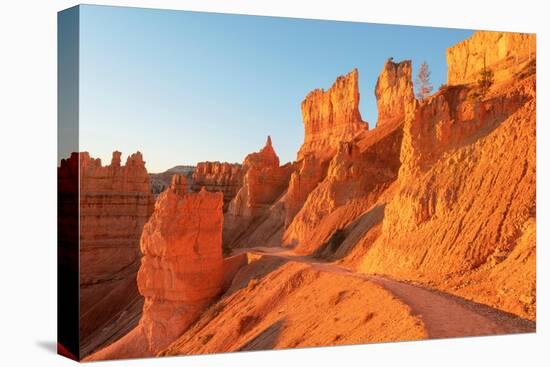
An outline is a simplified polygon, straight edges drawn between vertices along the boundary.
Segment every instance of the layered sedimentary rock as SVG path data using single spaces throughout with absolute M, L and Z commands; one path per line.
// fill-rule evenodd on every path
M 368 124 L 362 120 L 359 110 L 359 101 L 360 97 L 358 83 L 358 71 L 355 69 L 346 75 L 338 77 L 335 82 L 329 90 L 315 89 L 306 96 L 301 105 L 302 116 L 304 127 L 304 141 L 297 155 L 296 167 L 292 175 L 284 204 L 285 210 L 285 225 L 288 226 L 304 204 L 308 196 L 319 183 L 325 178 L 330 159 L 335 155 L 342 142 L 350 141 L 357 135 L 368 130 Z
M 368 130 L 368 124 L 362 120 L 359 110 L 359 104 L 358 71 L 355 69 L 346 75 L 338 77 L 334 84 L 327 91 L 316 89 L 309 93 L 301 104 L 301 108 L 304 127 L 304 142 L 298 153 L 298 160 L 303 159 L 307 153 L 312 153 L 321 158 L 331 157 L 337 150 L 340 142 L 349 140 L 360 131 Z
M 83 356 L 98 347 L 121 330 L 126 330 L 132 322 L 131 313 L 140 308 L 135 279 L 140 260 L 139 241 L 142 228 L 153 211 L 153 200 L 150 189 L 149 179 L 141 153 L 137 152 L 128 157 L 125 165 L 121 165 L 121 152 L 114 152 L 110 166 L 102 166 L 100 159 L 93 159 L 86 151 L 77 155 L 71 156 L 71 160 L 78 160 L 80 179 L 80 327 Z
M 536 142 L 535 99 L 536 91 L 534 70 L 527 65 L 524 70 L 507 80 L 495 83 L 490 94 L 483 98 L 470 98 L 472 86 L 455 86 L 443 89 L 419 105 L 413 117 L 406 122 L 401 153 L 402 165 L 399 174 L 399 189 L 386 208 L 381 234 L 364 257 L 360 270 L 368 272 L 383 272 L 399 277 L 427 282 L 437 287 L 531 319 L 535 317 L 535 299 L 534 252 L 536 169 L 535 148 Z M 510 36 L 481 33 L 473 36 L 463 47 L 475 54 L 465 56 L 470 59 L 477 57 L 476 50 L 484 48 L 488 54 L 498 54 L 501 43 L 486 44 L 486 39 L 505 39 Z M 526 49 L 527 38 L 518 50 Z M 464 62 L 451 59 L 451 63 Z
M 296 163 L 296 169 L 292 174 L 290 179 L 289 186 L 284 203 L 285 211 L 285 226 L 289 226 L 296 215 L 305 203 L 308 196 L 323 179 L 326 175 L 329 161 L 319 159 L 313 154 L 309 152 Z
M 224 244 L 228 247 L 238 247 L 244 245 L 248 246 L 251 244 L 242 242 L 244 233 L 251 232 L 250 226 L 253 221 L 265 215 L 271 210 L 271 206 L 278 200 L 287 188 L 293 168 L 293 164 L 280 165 L 279 159 L 273 148 L 271 138 L 268 137 L 265 145 L 259 152 L 251 153 L 244 159 L 243 166 L 245 173 L 242 186 L 235 197 L 231 202 L 228 209 L 224 229 Z M 271 232 L 279 230 L 283 223 L 276 222 L 270 230 Z
M 448 86 L 453 85 L 473 83 L 479 80 L 481 71 L 485 68 L 493 71 L 495 82 L 510 80 L 517 77 L 517 73 L 525 69 L 528 64 L 536 59 L 536 36 L 532 34 L 504 32 L 477 31 L 469 38 L 447 49 L 448 81 Z
M 151 186 L 151 190 L 155 198 L 162 192 L 170 186 L 172 178 L 176 174 L 185 176 L 187 184 L 187 189 L 190 190 L 193 185 L 193 175 L 195 168 L 194 166 L 179 165 L 171 168 L 163 172 L 159 173 L 151 173 L 149 174 Z
M 226 211 L 230 202 L 235 196 L 242 185 L 243 181 L 243 167 L 239 164 L 233 164 L 225 162 L 200 162 L 197 165 L 193 174 L 193 182 L 191 186 L 192 191 L 198 192 L 204 187 L 207 191 L 214 192 L 222 192 L 224 197 L 224 211 Z
M 223 223 L 222 205 L 224 196 L 220 193 L 212 193 L 202 190 L 196 194 L 185 194 L 175 181 L 171 189 L 161 196 L 150 221 L 145 225 L 141 241 L 141 249 L 143 257 L 137 280 L 140 293 L 146 298 L 140 325 L 144 330 L 148 340 L 149 349 L 154 353 L 181 334 L 199 314 L 221 291 L 223 278 L 223 263 L 221 249 L 221 234 Z
M 160 195 L 155 205 L 155 211 L 144 227 L 140 245 L 143 256 L 137 279 L 139 291 L 145 298 L 142 315 L 138 326 L 127 335 L 110 346 L 91 356 L 90 360 L 152 356 L 173 341 L 193 323 L 222 290 L 224 282 L 224 267 L 221 248 L 223 219 L 223 194 L 219 192 L 211 193 L 203 189 L 198 193 L 185 193 L 182 176 L 176 176 L 173 181 L 173 185 Z
M 311 154 L 302 160 L 300 168 L 292 176 L 287 196 L 287 219 L 288 227 L 284 234 L 285 245 L 295 247 L 295 251 L 302 253 L 325 250 L 336 251 L 347 234 L 343 229 L 376 204 L 377 199 L 390 184 L 396 180 L 400 164 L 400 157 L 403 121 L 416 106 L 411 78 L 410 61 L 398 63 L 388 60 L 379 76 L 376 91 L 380 111 L 376 129 L 368 131 L 360 131 L 347 141 L 341 141 L 336 152 L 325 167 L 315 160 L 315 154 Z
M 414 107 L 415 98 L 413 89 L 411 65 L 411 61 L 407 60 L 399 63 L 394 63 L 390 58 L 385 64 L 377 80 L 375 91 L 375 95 L 377 100 L 378 114 L 377 126 L 395 121 L 403 121 L 407 111 Z

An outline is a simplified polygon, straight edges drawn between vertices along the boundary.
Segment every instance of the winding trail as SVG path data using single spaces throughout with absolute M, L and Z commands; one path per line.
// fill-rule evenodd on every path
M 536 332 L 536 323 L 488 306 L 473 302 L 450 294 L 382 276 L 357 273 L 332 263 L 321 262 L 308 256 L 297 256 L 290 249 L 260 247 L 256 248 L 245 249 L 241 251 L 261 256 L 270 256 L 307 264 L 318 271 L 336 273 L 363 279 L 379 285 L 395 296 L 399 300 L 410 307 L 412 315 L 422 318 L 429 338 L 442 338 Z

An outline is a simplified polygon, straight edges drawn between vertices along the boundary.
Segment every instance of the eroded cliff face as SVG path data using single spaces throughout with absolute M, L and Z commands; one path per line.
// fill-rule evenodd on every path
M 184 354 L 425 338 L 427 327 L 405 304 L 358 272 L 387 275 L 397 280 L 412 281 L 501 309 L 534 321 L 536 314 L 536 78 L 533 60 L 529 61 L 531 36 L 476 32 L 470 39 L 448 50 L 449 84 L 421 102 L 414 99 L 410 61 L 387 62 L 380 73 L 375 93 L 380 114 L 375 129 L 368 130 L 358 111 L 357 70 L 339 78 L 329 91 L 314 90 L 302 103 L 305 137 L 296 162 L 281 166 L 269 137 L 263 149 L 247 156 L 241 167 L 242 182 L 223 215 L 223 189 L 188 194 L 185 179 L 175 176 L 169 189 L 159 197 L 154 213 L 143 231 L 141 245 L 144 256 L 138 278 L 139 289 L 146 299 L 140 325 L 120 341 L 94 355 L 92 359 Z M 479 55 L 482 49 L 487 67 L 495 72 L 494 84 L 482 95 L 475 80 L 479 74 Z M 221 259 L 223 224 L 223 245 L 237 253 L 234 257 Z M 290 248 L 244 250 L 238 247 L 282 246 Z M 312 257 L 334 262 L 327 265 Z M 319 317 L 319 304 L 326 312 Z
M 289 226 L 296 215 L 301 209 L 309 195 L 326 176 L 329 163 L 338 150 L 342 142 L 349 142 L 359 133 L 368 131 L 368 123 L 362 120 L 359 110 L 359 100 L 358 71 L 355 69 L 346 75 L 338 77 L 329 90 L 315 89 L 306 96 L 301 105 L 302 116 L 304 127 L 304 141 L 298 153 L 296 165 L 291 177 L 290 182 L 284 203 L 285 217 L 285 226 Z
M 375 91 L 375 95 L 377 100 L 378 116 L 377 127 L 379 126 L 397 121 L 403 121 L 407 112 L 414 108 L 415 102 L 415 98 L 413 89 L 411 61 L 407 60 L 399 63 L 394 63 L 391 58 L 385 64 L 377 80 Z
M 479 79 L 479 73 L 484 67 L 494 71 L 494 82 L 510 81 L 518 77 L 518 73 L 523 71 L 528 65 L 536 59 L 536 38 L 534 34 L 503 32 L 477 31 L 469 38 L 447 49 L 448 81 L 449 86 L 454 85 L 474 83 Z
M 80 331 L 83 356 L 99 347 L 115 335 L 122 335 L 134 325 L 135 321 L 131 315 L 141 308 L 135 280 L 140 261 L 139 240 L 143 226 L 153 211 L 153 198 L 151 194 L 148 174 L 141 153 L 137 152 L 128 157 L 125 165 L 121 165 L 121 152 L 114 152 L 110 166 L 102 166 L 100 159 L 92 159 L 86 151 L 77 155 L 71 156 L 71 160 L 77 160 L 80 176 Z
M 182 175 L 174 178 L 172 186 L 161 194 L 156 202 L 154 212 L 143 228 L 140 245 L 143 256 L 137 279 L 140 294 L 145 298 L 142 315 L 138 326 L 123 338 L 92 356 L 88 360 L 152 356 L 173 341 L 193 323 L 208 306 L 221 292 L 224 284 L 224 265 L 222 256 L 223 194 L 219 192 L 211 193 L 203 189 L 198 193 L 186 193 L 184 188 Z
M 191 187 L 192 191 L 198 192 L 204 187 L 207 191 L 214 192 L 222 192 L 224 197 L 224 211 L 226 211 L 229 205 L 229 203 L 236 195 L 243 183 L 243 167 L 239 164 L 233 164 L 225 162 L 200 162 L 197 165 L 193 173 L 193 183 Z
M 340 141 L 338 149 L 325 166 L 316 158 L 316 154 L 312 153 L 305 157 L 299 168 L 292 176 L 287 197 L 287 219 L 288 227 L 284 234 L 284 242 L 286 246 L 293 246 L 296 252 L 307 254 L 314 252 L 336 251 L 347 234 L 345 228 L 355 221 L 363 213 L 375 206 L 379 197 L 396 179 L 400 164 L 400 155 L 402 135 L 402 128 L 406 114 L 410 114 L 416 106 L 411 78 L 410 61 L 398 63 L 388 60 L 378 79 L 376 94 L 381 111 L 376 129 L 360 131 L 347 140 Z
M 301 105 L 304 128 L 304 142 L 298 153 L 298 160 L 303 159 L 308 153 L 312 153 L 319 158 L 330 158 L 337 150 L 340 142 L 349 140 L 360 131 L 368 130 L 368 124 L 362 120 L 359 109 L 358 70 L 354 69 L 348 75 L 338 77 L 329 90 L 316 89 L 309 93 Z
M 534 252 L 536 169 L 535 148 L 536 144 L 535 99 L 536 91 L 534 70 L 525 64 L 525 69 L 513 74 L 513 78 L 496 82 L 484 98 L 471 98 L 474 86 L 456 86 L 443 89 L 419 105 L 414 115 L 405 122 L 398 183 L 399 188 L 386 207 L 380 236 L 364 255 L 360 269 L 366 272 L 380 272 L 403 278 L 420 280 L 439 288 L 531 319 L 535 318 L 535 302 Z M 502 43 L 485 44 L 487 39 L 516 39 L 511 35 L 478 34 L 483 32 L 479 32 L 459 47 L 469 50 L 485 49 L 487 53 L 497 55 Z M 520 54 L 526 46 L 518 47 Z
M 226 247 L 234 247 L 251 246 L 249 238 L 256 229 L 251 227 L 254 221 L 259 225 L 262 217 L 266 218 L 277 211 L 277 208 L 271 208 L 287 189 L 293 167 L 292 163 L 281 166 L 279 160 L 273 148 L 271 138 L 268 137 L 265 145 L 259 152 L 251 153 L 244 159 L 243 166 L 245 173 L 242 186 L 230 204 L 226 216 L 226 223 L 224 227 L 224 242 Z M 279 214 L 270 228 L 262 239 L 267 241 L 271 235 L 279 230 L 281 225 Z

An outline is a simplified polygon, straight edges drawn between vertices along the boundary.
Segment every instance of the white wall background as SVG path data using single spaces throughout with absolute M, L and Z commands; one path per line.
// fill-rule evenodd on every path
M 56 12 L 78 3 L 64 0 L 53 1 L 4 0 L 0 7 L 0 186 L 0 366 L 63 366 L 75 363 L 55 355 L 56 320 Z M 548 167 L 550 140 L 547 121 L 549 96 L 548 59 L 548 18 L 545 2 L 525 0 L 505 1 L 456 0 L 452 1 L 410 1 L 405 0 L 373 1 L 236 0 L 126 1 L 91 1 L 98 4 L 134 6 L 221 12 L 434 26 L 532 32 L 538 33 L 538 145 L 538 307 L 537 334 L 341 347 L 167 358 L 154 361 L 156 366 L 203 366 L 215 364 L 247 366 L 365 366 L 419 365 L 428 366 L 525 366 L 548 365 L 550 357 L 548 286 L 550 261 L 548 255 L 549 225 L 548 221 L 549 193 L 545 189 L 550 186 Z M 143 366 L 151 364 L 152 360 L 110 361 L 109 366 Z

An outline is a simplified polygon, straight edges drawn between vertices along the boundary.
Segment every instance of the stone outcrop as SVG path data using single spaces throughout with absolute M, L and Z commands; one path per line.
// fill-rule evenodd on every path
M 154 214 L 144 228 L 141 240 L 142 261 L 137 280 L 140 293 L 145 297 L 144 309 L 140 324 L 144 329 L 148 340 L 149 349 L 154 353 L 181 334 L 199 314 L 221 291 L 223 279 L 223 263 L 221 249 L 221 237 L 223 222 L 223 215 L 222 211 L 223 197 L 221 193 L 210 193 L 204 190 L 196 194 L 186 194 L 179 189 L 177 182 L 181 178 L 176 176 L 175 185 L 158 199 Z
M 182 176 L 176 176 L 173 181 L 174 185 L 160 195 L 155 205 L 155 210 L 148 222 L 144 226 L 140 244 L 143 255 L 137 279 L 139 291 L 145 298 L 142 315 L 138 326 L 127 335 L 110 346 L 91 356 L 89 360 L 151 356 L 167 346 L 189 327 L 221 292 L 224 284 L 224 265 L 222 256 L 223 194 L 219 192 L 211 193 L 203 189 L 198 193 L 187 193 L 182 190 Z
M 187 185 L 187 190 L 190 191 L 193 185 L 193 175 L 195 168 L 194 166 L 180 165 L 171 168 L 163 172 L 159 173 L 149 173 L 150 180 L 151 186 L 151 190 L 155 198 L 162 192 L 168 188 L 171 184 L 172 177 L 176 174 L 185 176 L 186 181 Z
M 536 58 L 536 36 L 532 34 L 505 32 L 477 31 L 469 38 L 447 49 L 448 81 L 449 86 L 462 84 L 475 83 L 479 79 L 481 70 L 485 67 L 493 71 L 495 82 L 510 80 L 517 77 L 517 73 L 522 71 L 530 62 L 534 62 Z
M 360 131 L 368 130 L 368 124 L 362 120 L 359 109 L 358 70 L 356 68 L 347 75 L 338 77 L 329 90 L 316 89 L 309 93 L 301 105 L 304 128 L 304 142 L 298 153 L 298 160 L 303 159 L 307 153 L 312 153 L 321 158 L 331 157 L 337 150 L 340 142 L 349 140 Z
M 193 192 L 198 192 L 204 187 L 207 191 L 214 192 L 222 192 L 224 197 L 224 211 L 226 211 L 230 201 L 234 198 L 241 187 L 243 182 L 243 167 L 239 164 L 233 164 L 225 162 L 200 162 L 197 165 L 193 174 L 193 182 L 191 188 Z
M 345 234 L 344 228 L 348 226 L 363 213 L 376 204 L 378 198 L 391 183 L 396 180 L 400 164 L 400 156 L 403 124 L 406 117 L 411 115 L 416 106 L 411 77 L 411 64 L 409 60 L 398 63 L 388 60 L 381 71 L 376 88 L 379 110 L 379 118 L 375 129 L 360 131 L 348 140 L 342 140 L 329 161 L 322 161 L 312 152 L 297 163 L 297 168 L 291 177 L 290 184 L 286 197 L 286 228 L 283 238 L 285 246 L 293 246 L 296 251 L 303 254 L 321 251 L 328 246 L 333 253 L 339 245 L 331 237 Z
M 389 59 L 385 64 L 377 80 L 375 91 L 375 95 L 377 100 L 378 114 L 377 126 L 395 121 L 403 121 L 407 112 L 414 108 L 415 103 L 415 99 L 412 80 L 411 61 L 408 60 L 396 63 Z
M 420 105 L 406 122 L 402 154 L 402 176 L 412 175 L 416 171 L 425 169 L 442 156 L 445 152 L 471 142 L 493 129 L 530 99 L 534 98 L 536 92 L 532 80 L 521 79 L 517 81 L 513 88 L 505 88 L 491 97 L 481 100 L 470 97 L 471 89 L 465 86 L 456 86 L 444 88 Z
M 244 159 L 243 166 L 245 173 L 242 186 L 235 197 L 231 202 L 228 209 L 226 217 L 226 224 L 224 227 L 224 243 L 226 247 L 238 247 L 239 243 L 235 243 L 248 230 L 252 221 L 260 217 L 270 210 L 270 207 L 277 201 L 287 188 L 293 168 L 292 164 L 280 165 L 279 159 L 273 148 L 271 138 L 268 137 L 265 145 L 259 152 L 251 153 Z
M 329 90 L 316 89 L 309 93 L 301 104 L 302 116 L 304 127 L 304 141 L 298 153 L 296 165 L 291 177 L 284 204 L 285 212 L 285 226 L 288 226 L 304 204 L 308 196 L 326 175 L 329 162 L 336 153 L 341 143 L 350 141 L 357 135 L 368 131 L 368 123 L 363 121 L 359 109 L 359 100 L 358 71 L 355 69 L 346 75 L 338 77 L 335 82 Z
M 523 64 L 525 68 L 509 74 L 508 78 L 495 83 L 489 95 L 483 98 L 470 98 L 474 85 L 456 85 L 444 88 L 421 103 L 412 117 L 405 122 L 397 190 L 385 208 L 381 234 L 370 246 L 359 267 L 364 272 L 383 272 L 392 276 L 425 282 L 434 287 L 508 311 L 530 319 L 535 319 L 535 285 L 534 266 L 535 260 L 536 168 L 536 76 L 529 64 Z M 490 32 L 478 32 L 457 49 L 470 49 L 474 54 L 469 60 L 476 58 L 475 50 L 485 50 L 487 55 L 498 55 L 504 47 L 501 40 L 521 38 L 525 41 L 517 47 L 518 52 L 527 49 L 531 38 L 512 34 L 494 34 Z M 463 58 L 463 54 L 450 52 L 448 56 L 451 70 L 453 64 L 469 65 Z M 476 40 L 484 42 L 477 46 L 471 43 Z M 504 65 L 489 63 L 499 67 Z
M 140 261 L 139 240 L 142 228 L 153 211 L 153 199 L 150 188 L 149 179 L 141 153 L 137 152 L 128 157 L 125 165 L 121 165 L 121 152 L 114 152 L 110 166 L 102 166 L 100 159 L 91 158 L 87 151 L 78 155 L 74 154 L 67 164 L 73 164 L 77 160 L 80 176 L 80 331 L 83 356 L 100 346 L 116 332 L 107 335 L 103 332 L 106 327 L 114 330 L 127 328 L 128 319 L 119 315 L 123 313 L 129 314 L 127 307 L 133 304 L 132 309 L 139 309 L 139 300 L 135 280 Z
M 384 192 L 397 178 L 400 165 L 400 151 L 403 132 L 401 123 L 377 127 L 351 142 L 343 142 L 329 164 L 326 176 L 309 194 L 303 206 L 290 223 L 284 234 L 284 242 L 286 246 L 293 246 L 296 253 L 309 254 L 323 250 L 327 246 L 331 247 L 328 252 L 336 252 L 340 244 L 332 237 L 341 232 L 342 238 L 346 237 L 345 228 L 370 209 L 377 204 L 378 199 Z
M 304 204 L 308 196 L 323 179 L 325 177 L 329 162 L 318 159 L 314 154 L 311 153 L 306 155 L 296 163 L 296 169 L 292 174 L 290 179 L 289 186 L 284 204 L 285 210 L 285 226 L 289 226 L 295 216 L 300 210 Z

